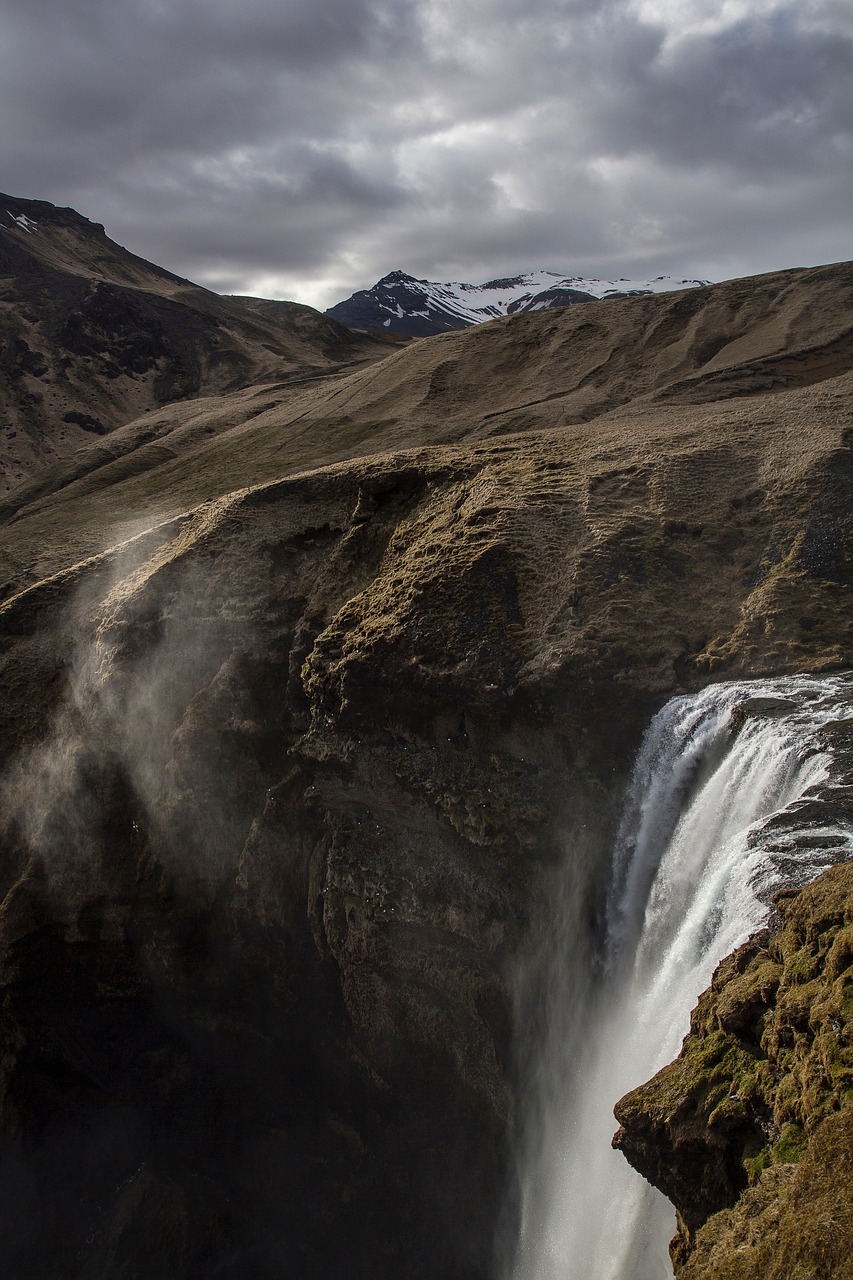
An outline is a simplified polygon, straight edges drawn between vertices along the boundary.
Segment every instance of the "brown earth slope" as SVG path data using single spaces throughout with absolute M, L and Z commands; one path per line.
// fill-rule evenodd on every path
M 853 664 L 853 373 L 837 351 L 850 324 L 849 267 L 720 286 L 702 294 L 719 317 L 718 350 L 697 366 L 677 297 L 601 304 L 594 313 L 636 348 L 617 351 L 607 413 L 569 413 L 585 363 L 572 364 L 575 312 L 538 314 L 419 344 L 369 370 L 222 428 L 240 396 L 179 409 L 211 415 L 211 442 L 192 435 L 192 419 L 156 413 L 163 439 L 81 468 L 8 508 L 0 536 L 7 588 L 2 608 L 2 970 L 5 1047 L 0 1078 L 0 1204 L 9 1274 L 58 1277 L 335 1276 L 493 1278 L 508 1169 L 514 1082 L 511 976 L 566 855 L 582 867 L 592 895 L 581 926 L 591 930 L 622 789 L 648 716 L 671 694 L 725 676 L 827 670 Z M 509 434 L 488 418 L 544 384 L 550 396 Z M 338 438 L 327 396 L 341 392 L 357 410 Z M 738 394 L 710 398 L 719 367 Z M 670 337 L 655 349 L 652 329 L 670 316 Z M 732 315 L 754 315 L 734 343 Z M 457 381 L 443 367 L 452 343 Z
M 0 494 L 16 486 L 50 461 L 68 454 L 146 411 L 171 401 L 238 388 L 258 379 L 304 377 L 385 355 L 389 345 L 355 334 L 309 308 L 292 303 L 220 297 L 139 258 L 109 240 L 101 226 L 68 209 L 0 194 Z
M 1 578 L 22 584 L 36 574 L 107 546 L 109 535 L 140 516 L 172 516 L 209 497 L 330 462 L 388 450 L 455 442 L 469 444 L 520 432 L 566 427 L 580 448 L 600 437 L 618 449 L 638 433 L 688 418 L 675 407 L 743 403 L 740 418 L 760 431 L 784 400 L 778 393 L 833 379 L 853 365 L 853 265 L 779 273 L 683 293 L 607 302 L 590 311 L 577 308 L 518 316 L 418 343 L 350 375 L 297 386 L 278 380 L 225 395 L 192 399 L 153 411 L 41 473 L 31 484 L 19 487 L 0 508 L 0 518 L 16 520 L 3 540 Z M 49 510 L 61 500 L 65 533 L 60 560 L 51 550 Z M 26 563 L 27 549 L 37 545 L 47 554 L 37 569 Z M 746 407 L 767 393 L 771 408 Z

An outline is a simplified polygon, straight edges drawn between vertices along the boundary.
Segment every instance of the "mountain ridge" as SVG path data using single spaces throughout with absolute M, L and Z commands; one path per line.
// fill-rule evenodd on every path
M 386 354 L 387 343 L 355 333 L 302 304 L 217 295 L 136 255 L 111 240 L 102 227 L 71 208 L 0 194 L 0 493 L 7 492 L 43 467 L 144 413 L 176 400 L 243 387 L 260 378 L 288 379 L 321 373 Z
M 351 327 L 390 331 L 413 337 L 421 337 L 464 328 L 508 315 L 601 300 L 644 295 L 707 286 L 710 281 L 660 276 L 646 280 L 625 278 L 605 279 L 563 274 L 544 269 L 491 280 L 479 285 L 456 281 L 441 283 L 415 277 L 399 268 L 382 277 L 371 289 L 358 291 L 349 298 L 326 310 L 325 314 Z
M 115 528 L 140 511 L 175 515 L 203 500 L 283 476 L 356 458 L 438 446 L 483 447 L 496 437 L 516 439 L 541 430 L 568 430 L 578 443 L 612 431 L 624 441 L 632 423 L 661 431 L 669 420 L 706 406 L 714 412 L 740 403 L 745 422 L 754 417 L 753 401 L 768 395 L 781 414 L 785 394 L 848 372 L 853 364 L 853 263 L 770 274 L 685 292 L 615 300 L 600 308 L 577 307 L 521 313 L 390 351 L 387 359 L 295 377 L 262 379 L 238 390 L 174 401 L 142 414 L 69 456 L 51 462 L 0 502 L 0 592 L 15 591 L 77 557 L 100 550 Z M 67 536 L 59 543 L 49 534 L 61 503 Z

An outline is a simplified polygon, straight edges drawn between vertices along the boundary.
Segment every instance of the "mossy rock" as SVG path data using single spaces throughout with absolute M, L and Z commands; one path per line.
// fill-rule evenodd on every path
M 679 1234 L 672 1248 L 678 1280 L 748 1280 L 853 1276 L 853 1213 L 849 1174 L 853 1155 L 853 864 L 834 867 L 805 889 L 778 895 L 775 904 L 781 927 L 772 938 L 765 930 L 720 964 L 709 990 L 701 996 L 680 1056 L 649 1082 L 622 1099 L 615 1110 L 621 1126 L 614 1142 L 649 1180 L 671 1197 L 679 1212 Z M 800 1220 L 818 1206 L 822 1221 Z

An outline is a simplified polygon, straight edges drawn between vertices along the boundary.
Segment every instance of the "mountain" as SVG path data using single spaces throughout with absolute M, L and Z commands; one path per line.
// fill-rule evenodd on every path
M 10 490 L 50 459 L 65 456 L 143 412 L 172 401 L 227 391 L 261 379 L 281 381 L 327 373 L 345 365 L 386 354 L 387 346 L 351 332 L 304 305 L 247 298 L 221 297 L 136 256 L 109 240 L 103 228 L 71 209 L 0 194 L 0 493 Z
M 502 316 L 596 300 L 660 293 L 707 285 L 708 281 L 679 279 L 663 276 L 644 281 L 625 279 L 611 280 L 591 279 L 541 270 L 509 278 L 493 280 L 481 285 L 454 282 L 438 283 L 417 279 L 397 269 L 385 276 L 372 289 L 357 292 L 348 299 L 327 310 L 325 314 L 349 327 L 374 331 L 383 329 L 409 336 L 421 337 L 464 328 Z
M 364 365 L 332 368 L 305 347 L 307 372 L 278 376 L 260 357 L 224 388 L 159 404 L 43 466 L 0 503 L 0 1223 L 0 1260 L 7 1274 L 41 1280 L 342 1278 L 487 1280 L 506 1275 L 522 1212 L 516 1157 L 548 1001 L 538 954 L 554 940 L 599 957 L 605 885 L 622 802 L 650 719 L 668 700 L 714 683 L 812 672 L 816 681 L 852 664 L 853 263 L 585 306 L 520 312 L 419 344 L 354 346 Z M 830 880 L 826 898 L 776 907 L 792 928 L 735 956 L 697 1017 L 680 1066 L 623 1106 L 623 1149 L 688 1211 L 678 1243 L 686 1276 L 782 1277 L 790 1247 L 804 1276 L 853 1251 L 841 1141 L 851 1114 L 849 885 Z M 815 810 L 853 828 L 853 785 L 826 772 L 801 807 L 798 832 L 776 829 L 777 861 L 796 892 L 794 840 L 818 863 L 847 857 Z M 785 700 L 744 696 L 727 739 L 743 740 Z M 46 285 L 26 315 L 44 358 L 61 362 L 46 337 L 57 300 Z M 132 297 L 186 300 L 183 285 L 143 264 Z M 850 717 L 828 711 L 819 750 L 851 745 Z M 95 257 L 101 235 L 72 227 L 54 236 Z M 819 1213 L 793 1241 L 804 1189 Z M 38 233 L 17 222 L 7 241 L 22 253 Z M 753 1209 L 762 1214 L 760 1249 L 746 1249 Z M 701 786 L 690 757 L 684 780 Z

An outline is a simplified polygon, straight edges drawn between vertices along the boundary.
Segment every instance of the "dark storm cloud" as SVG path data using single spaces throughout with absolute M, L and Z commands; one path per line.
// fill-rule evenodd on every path
M 425 275 L 482 278 L 537 265 L 588 273 L 676 271 L 720 276 L 850 256 L 853 157 L 853 20 L 845 0 L 524 0 L 228 0 L 32 0 L 0 11 L 0 97 L 3 188 L 76 206 L 136 251 L 216 288 L 302 297 L 326 305 L 397 265 Z
M 621 90 L 617 96 L 598 80 L 590 110 L 596 140 L 613 155 L 648 150 L 663 160 L 689 167 L 714 163 L 746 172 L 808 170 L 819 172 L 829 163 L 851 158 L 850 144 L 853 133 L 853 44 L 822 30 L 804 30 L 791 13 L 781 11 L 763 18 L 742 21 L 717 34 L 684 38 L 674 57 L 656 55 L 644 61 L 634 58 L 634 45 L 622 49 L 618 68 Z

